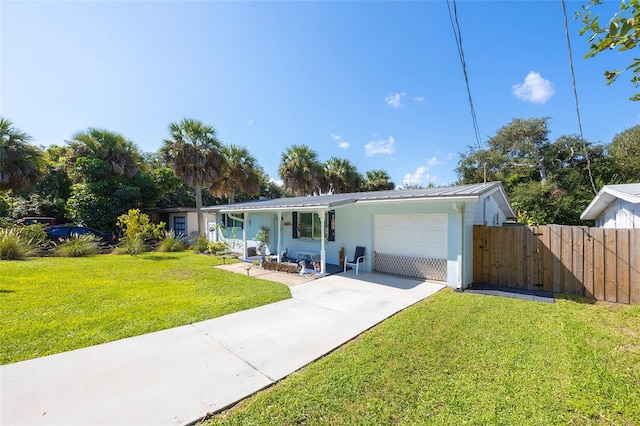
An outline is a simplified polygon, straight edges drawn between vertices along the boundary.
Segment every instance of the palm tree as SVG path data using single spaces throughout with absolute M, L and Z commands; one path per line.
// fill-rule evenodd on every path
M 42 151 L 38 148 L 30 144 L 31 137 L 26 133 L 16 128 L 10 120 L 0 116 L 0 190 L 12 190 L 14 193 L 20 190 L 32 188 L 38 181 L 42 173 L 42 169 L 44 165 L 44 157 Z
M 283 181 L 285 189 L 292 191 L 297 196 L 310 195 L 318 190 L 322 179 L 323 171 L 322 166 L 318 160 L 318 154 L 307 145 L 291 145 L 282 155 L 279 170 L 279 175 Z
M 214 177 L 211 183 L 210 188 L 211 193 L 217 197 L 227 197 L 230 204 L 234 202 L 236 192 L 243 193 L 250 197 L 257 196 L 260 192 L 261 174 L 256 158 L 251 155 L 246 147 L 242 147 L 234 144 L 222 147 L 222 152 L 227 160 L 224 169 Z
M 333 189 L 333 193 L 342 193 L 355 192 L 359 190 L 362 182 L 362 177 L 353 164 L 348 160 L 335 157 L 331 157 L 324 165 L 325 179 L 329 187 L 325 190 Z
M 131 141 L 118 133 L 102 129 L 90 128 L 86 130 L 76 133 L 68 144 L 72 151 L 71 159 L 74 163 L 76 159 L 83 157 L 100 159 L 107 165 L 111 176 L 120 176 L 126 178 L 131 178 L 138 172 L 142 157 L 136 145 Z
M 202 186 L 213 181 L 224 168 L 226 161 L 222 149 L 222 144 L 217 140 L 214 127 L 197 120 L 186 118 L 179 123 L 170 123 L 169 128 L 172 139 L 165 139 L 160 152 L 166 162 L 184 182 L 195 190 L 195 197 L 198 219 L 198 233 L 203 236 L 204 230 L 204 218 L 202 212 Z
M 363 186 L 364 191 L 374 191 L 393 190 L 395 186 L 387 172 L 383 170 L 371 170 L 366 172 L 365 179 Z

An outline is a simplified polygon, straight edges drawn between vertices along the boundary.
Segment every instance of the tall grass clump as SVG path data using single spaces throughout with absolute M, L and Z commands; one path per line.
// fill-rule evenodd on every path
M 34 225 L 24 226 L 15 225 L 4 228 L 0 228 L 0 259 L 5 260 L 17 260 L 35 254 L 39 247 L 46 239 L 46 235 L 44 232 L 44 226 L 40 225 Z
M 74 237 L 65 240 L 55 248 L 55 255 L 63 257 L 83 257 L 97 254 L 99 250 L 98 244 L 99 240 L 96 236 L 86 234 Z
M 163 252 L 178 252 L 185 251 L 187 246 L 182 242 L 180 238 L 175 235 L 174 231 L 165 231 L 164 238 L 160 243 L 156 251 Z
M 24 258 L 26 256 L 27 252 L 21 241 L 21 236 L 17 229 L 13 228 L 4 228 L 0 230 L 0 259 L 5 260 L 16 260 Z

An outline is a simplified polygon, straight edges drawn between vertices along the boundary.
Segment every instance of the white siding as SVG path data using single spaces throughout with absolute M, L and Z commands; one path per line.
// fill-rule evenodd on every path
M 631 203 L 627 201 L 618 199 L 618 200 L 610 205 L 596 221 L 596 225 L 605 228 L 640 228 L 640 205 Z

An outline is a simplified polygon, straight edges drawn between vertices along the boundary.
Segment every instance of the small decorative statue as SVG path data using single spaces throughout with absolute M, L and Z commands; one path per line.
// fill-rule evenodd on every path
M 306 262 L 307 261 L 303 260 L 298 263 L 300 267 L 300 275 L 302 275 L 306 273 Z

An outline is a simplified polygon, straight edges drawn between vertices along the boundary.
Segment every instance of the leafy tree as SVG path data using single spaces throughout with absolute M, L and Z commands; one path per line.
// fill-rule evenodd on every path
M 408 182 L 406 183 L 405 183 L 398 189 L 403 190 L 422 189 L 425 187 L 419 183 L 415 182 Z M 432 185 L 434 184 L 429 184 Z
M 515 119 L 507 125 L 499 129 L 493 137 L 488 140 L 486 149 L 469 148 L 469 152 L 462 154 L 456 171 L 462 184 L 489 181 L 501 181 L 514 207 L 519 215 L 519 221 L 534 225 L 547 223 L 582 224 L 579 217 L 594 195 L 591 183 L 590 172 L 596 180 L 602 181 L 608 179 L 610 167 L 605 157 L 603 147 L 586 142 L 576 136 L 562 136 L 552 142 L 548 140 L 547 118 L 540 119 Z
M 12 201 L 11 206 L 8 212 L 8 216 L 17 219 L 28 216 L 35 216 L 58 217 L 58 210 L 51 200 L 36 193 L 30 193 L 23 196 L 14 197 Z
M 119 134 L 105 130 L 90 129 L 86 131 L 77 133 L 72 141 L 68 143 L 71 150 L 70 160 L 74 160 L 70 174 L 75 182 L 71 187 L 71 194 L 66 204 L 67 214 L 70 219 L 102 230 L 114 230 L 118 216 L 130 209 L 153 205 L 160 196 L 160 192 L 152 176 L 141 170 L 141 156 L 134 143 Z
M 72 181 L 68 172 L 68 156 L 70 152 L 69 148 L 53 145 L 45 149 L 46 164 L 47 163 L 46 171 L 33 190 L 33 192 L 52 205 L 53 208 L 45 216 L 55 217 L 58 221 L 63 222 L 65 218 L 65 204 L 71 194 L 71 189 Z
M 102 160 L 106 166 L 107 176 L 120 176 L 126 178 L 131 178 L 138 172 L 142 157 L 135 144 L 118 133 L 102 129 L 90 128 L 88 130 L 76 133 L 68 144 L 72 152 L 70 158 L 72 164 L 79 158 L 90 158 Z
M 210 190 L 213 195 L 220 198 L 225 197 L 228 199 L 228 203 L 233 203 L 237 192 L 243 193 L 248 197 L 253 197 L 258 195 L 260 191 L 260 169 L 256 158 L 252 156 L 246 147 L 242 147 L 234 144 L 222 147 L 222 152 L 226 159 L 223 169 L 214 178 L 211 183 Z
M 324 174 L 326 182 L 325 191 L 333 190 L 334 193 L 344 193 L 355 192 L 359 190 L 362 184 L 363 178 L 354 165 L 348 160 L 335 157 L 332 157 L 324 163 Z
M 608 23 L 602 26 L 598 23 L 599 15 L 592 15 L 590 7 L 602 4 L 602 0 L 592 0 L 583 8 L 583 12 L 577 12 L 576 17 L 582 17 L 582 22 L 584 26 L 580 31 L 580 36 L 589 33 L 590 51 L 585 55 L 585 59 L 593 57 L 602 52 L 616 49 L 620 52 L 631 50 L 636 48 L 640 39 L 640 0 L 622 0 L 618 11 L 609 19 Z M 607 70 L 603 73 L 609 85 L 623 73 L 630 70 L 633 74 L 631 80 L 636 87 L 640 87 L 640 58 L 634 57 L 631 63 L 623 70 Z M 640 101 L 640 92 L 629 98 L 633 101 Z
M 30 144 L 31 138 L 28 134 L 16 128 L 10 120 L 0 116 L 0 190 L 12 190 L 14 194 L 21 190 L 26 190 L 30 189 L 35 185 L 42 174 L 42 169 L 44 165 L 44 159 L 42 151 L 38 148 Z
M 214 128 L 197 120 L 186 118 L 179 123 L 171 123 L 169 127 L 171 138 L 165 140 L 160 152 L 166 162 L 183 181 L 195 190 L 195 200 L 198 217 L 198 231 L 201 236 L 204 232 L 204 217 L 201 210 L 203 204 L 202 187 L 212 181 L 224 167 L 226 161 L 222 151 L 222 144 L 217 140 Z
M 391 190 L 395 189 L 395 185 L 386 171 L 378 169 L 379 170 L 370 170 L 365 173 L 365 178 L 362 187 L 364 191 L 378 191 Z
M 285 150 L 282 154 L 279 170 L 279 176 L 283 180 L 285 190 L 289 190 L 296 196 L 310 195 L 318 191 L 323 177 L 323 169 L 321 164 L 318 159 L 318 154 L 309 145 L 292 145 Z
M 7 216 L 9 212 L 10 206 L 8 198 L 8 194 L 4 193 L 0 191 L 0 226 L 2 225 L 1 218 Z
M 617 173 L 616 181 L 619 183 L 627 183 L 640 182 L 640 125 L 636 125 L 616 135 L 608 146 L 607 149 L 612 161 L 615 165 Z
M 267 174 L 261 168 L 260 173 L 260 197 L 267 199 L 273 199 L 286 197 L 292 195 L 285 192 L 284 188 L 276 182 Z

